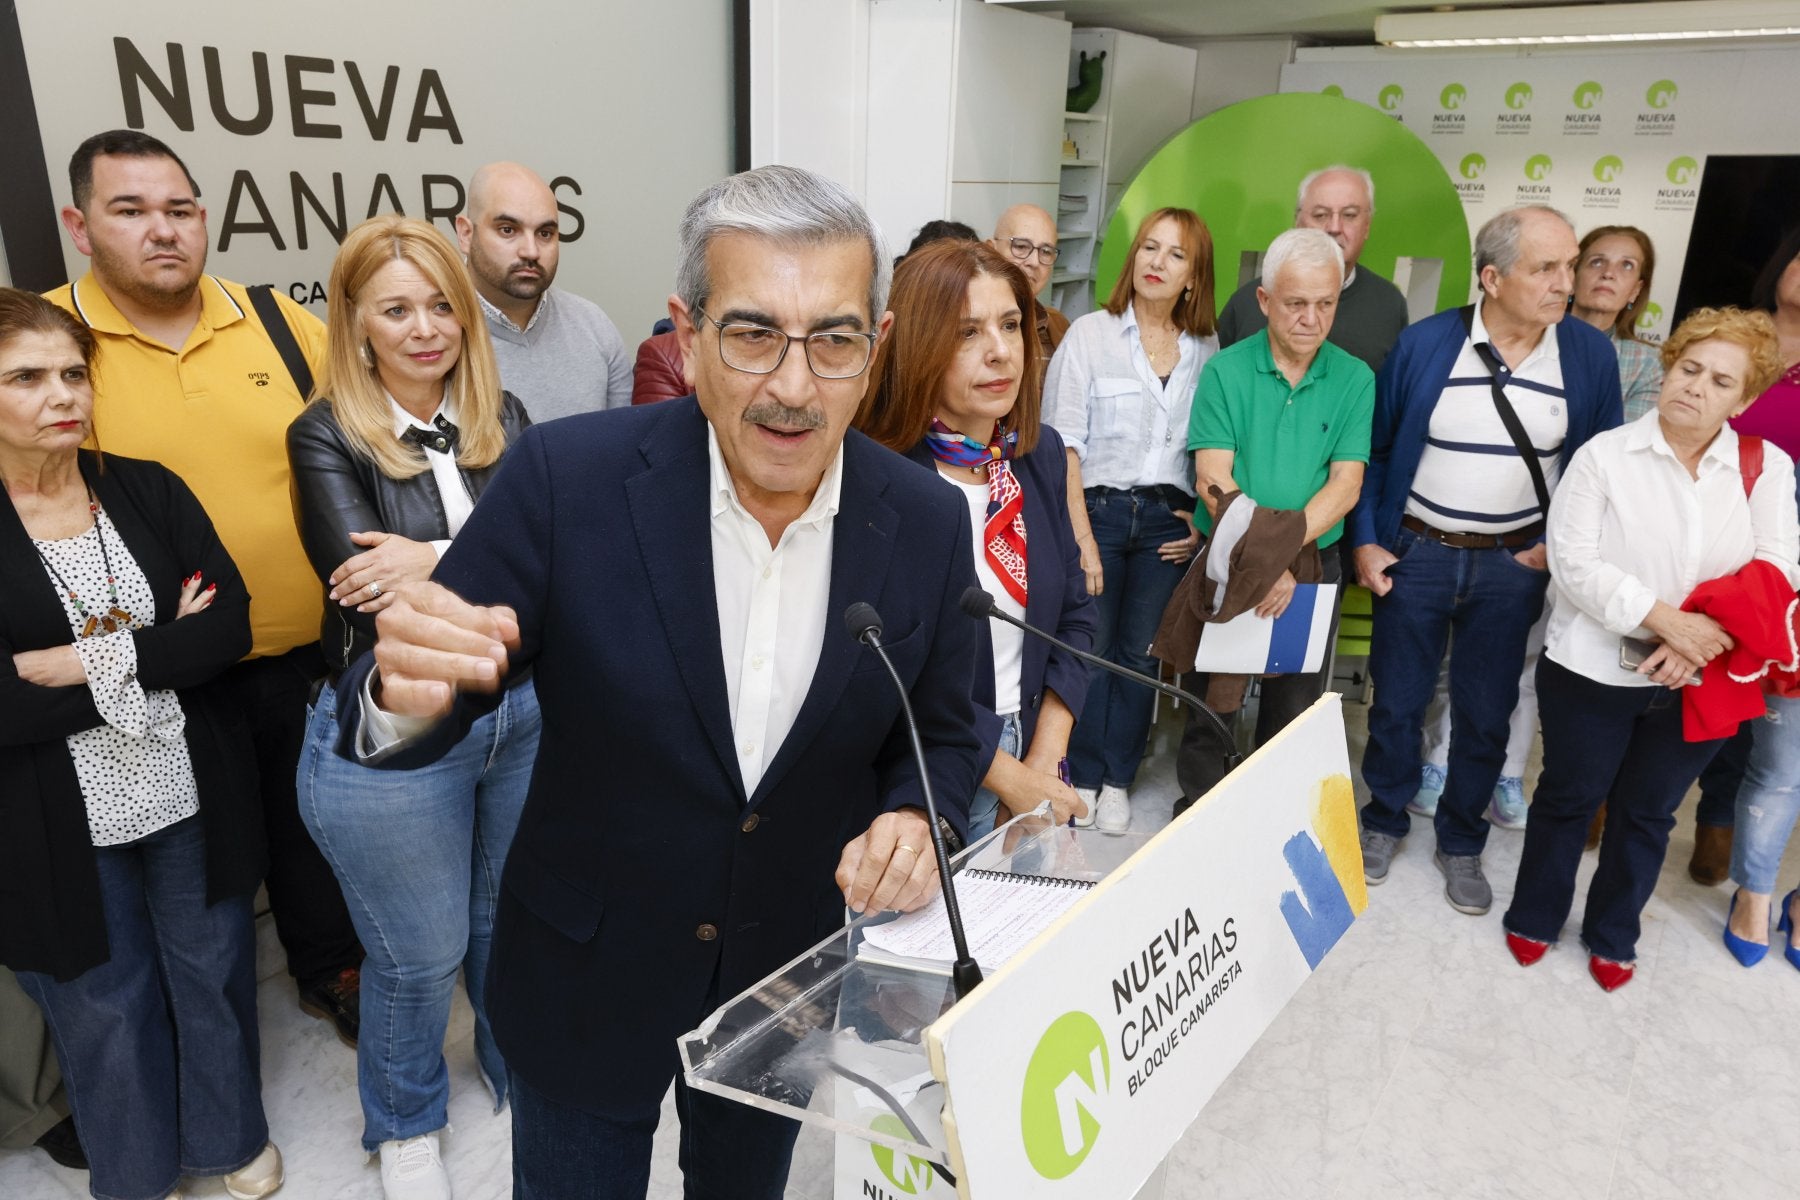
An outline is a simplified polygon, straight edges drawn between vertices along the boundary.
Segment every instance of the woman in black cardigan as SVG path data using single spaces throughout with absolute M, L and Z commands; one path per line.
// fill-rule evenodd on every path
M 248 593 L 203 509 L 180 479 L 159 465 L 78 449 L 92 433 L 91 333 L 66 313 L 31 293 L 0 288 L 0 547 L 0 930 L 0 959 L 43 1010 L 56 1040 L 75 1121 L 89 1155 L 93 1194 L 131 1200 L 161 1200 L 184 1175 L 225 1174 L 232 1196 L 264 1196 L 281 1185 L 281 1158 L 269 1138 L 260 1091 L 252 897 L 262 873 L 260 821 L 242 724 L 211 682 L 249 650 Z
M 1026 321 L 1034 306 L 1029 283 L 1015 265 L 985 242 L 939 241 L 908 254 L 896 272 L 890 301 L 895 323 L 872 364 L 870 389 L 855 423 L 864 433 L 937 473 L 964 494 L 970 508 L 977 577 L 999 608 L 1083 650 L 1091 649 L 1096 621 L 1069 518 L 1064 448 L 1055 431 L 1039 423 L 1042 373 L 1036 336 Z M 972 669 L 983 781 L 969 808 L 971 839 L 1049 800 L 1056 819 L 1091 823 L 1093 816 L 1068 783 L 1065 757 L 1076 704 L 1087 694 L 1088 670 L 1079 660 L 1009 626 L 992 621 Z

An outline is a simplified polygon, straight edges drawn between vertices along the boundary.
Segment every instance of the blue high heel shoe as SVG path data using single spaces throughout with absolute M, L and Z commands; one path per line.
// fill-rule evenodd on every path
M 1777 927 L 1778 931 L 1788 934 L 1788 944 L 1784 951 L 1784 956 L 1796 969 L 1800 969 L 1800 951 L 1795 945 L 1793 922 L 1790 915 L 1790 909 L 1793 901 L 1800 888 L 1796 888 L 1785 896 L 1781 903 L 1781 915 Z
M 1723 931 L 1724 945 L 1741 966 L 1748 968 L 1762 961 L 1768 950 L 1768 945 L 1755 943 L 1736 936 L 1730 928 L 1730 921 L 1733 914 L 1738 893 L 1734 891 L 1728 911 L 1727 923 Z M 1790 937 L 1790 947 L 1787 951 L 1790 961 L 1800 968 L 1800 952 L 1794 951 Z M 1784 904 L 1783 922 L 1787 921 Z

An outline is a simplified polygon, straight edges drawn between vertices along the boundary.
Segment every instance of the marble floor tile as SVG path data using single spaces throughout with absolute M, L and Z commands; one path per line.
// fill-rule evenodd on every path
M 1719 943 L 1730 887 L 1700 888 L 1685 875 L 1692 842 L 1692 796 L 1678 817 L 1668 857 L 1645 917 L 1635 982 L 1612 996 L 1592 985 L 1575 931 L 1595 855 L 1584 855 L 1573 914 L 1562 945 L 1530 970 L 1519 969 L 1504 950 L 1499 919 L 1511 896 L 1522 836 L 1494 830 L 1484 860 L 1497 899 L 1487 917 L 1467 918 L 1445 905 L 1428 823 L 1417 822 L 1384 885 L 1370 889 L 1370 907 L 1237 1067 L 1170 1154 L 1160 1200 L 1414 1200 L 1789 1200 L 1800 1193 L 1800 1052 L 1792 1033 L 1800 1009 L 1800 977 L 1776 951 L 1753 971 L 1739 968 Z M 378 1200 L 380 1171 L 361 1153 L 355 1058 L 325 1024 L 299 1013 L 271 923 L 264 917 L 257 929 L 266 1108 L 287 1162 L 289 1200 Z M 459 1200 L 503 1200 L 510 1192 L 510 1118 L 496 1114 L 473 1061 L 471 1012 L 459 994 L 445 1046 L 453 1093 L 444 1151 Z M 1183 714 L 1166 706 L 1132 796 L 1132 829 L 1150 831 L 1166 823 L 1177 791 L 1173 759 Z M 0 1200 L 66 1200 L 86 1195 L 86 1176 L 56 1167 L 37 1151 L 0 1152 Z M 865 1200 L 832 1195 L 832 1138 L 809 1128 L 798 1140 L 787 1200 Z M 665 1101 L 652 1164 L 651 1200 L 680 1200 L 673 1099 Z M 1345 703 L 1352 764 L 1361 758 L 1367 708 Z M 218 1181 L 199 1181 L 187 1193 L 213 1200 L 225 1195 Z M 1781 876 L 1787 886 L 1800 874 L 1800 846 L 1794 846 Z

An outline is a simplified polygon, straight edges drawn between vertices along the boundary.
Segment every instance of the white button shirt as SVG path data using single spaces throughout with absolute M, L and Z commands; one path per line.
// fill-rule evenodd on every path
M 707 436 L 711 484 L 711 548 L 722 657 L 735 747 L 746 796 L 754 793 L 767 767 L 792 728 L 815 674 L 828 617 L 833 527 L 841 493 L 843 453 L 841 445 L 807 509 L 787 527 L 773 547 L 759 522 L 743 507 L 709 423 Z
M 1796 515 L 1793 460 L 1766 440 L 1762 472 L 1748 501 L 1744 495 L 1736 433 L 1726 425 L 1701 457 L 1697 478 L 1691 478 L 1663 436 L 1656 411 L 1625 426 L 1598 434 L 1578 451 L 1553 497 L 1546 538 L 1555 599 L 1546 635 L 1546 654 L 1560 665 L 1597 682 L 1618 686 L 1655 686 L 1648 677 L 1619 667 L 1621 636 L 1648 637 L 1641 624 L 1658 599 L 1677 608 L 1700 583 L 1732 574 L 1757 557 L 1782 570 L 1791 584 L 1800 585 L 1800 524 Z
M 709 424 L 710 536 L 721 649 L 735 749 L 746 796 L 754 794 L 768 765 L 789 734 L 811 686 L 826 629 L 833 552 L 832 535 L 841 493 L 843 456 L 841 445 L 807 509 L 786 528 L 774 547 L 762 527 L 742 505 Z M 372 701 L 372 671 L 363 687 L 363 720 L 359 728 L 358 753 L 366 762 L 425 732 L 434 722 L 382 712 Z
M 449 538 L 431 540 L 440 559 L 473 510 L 474 503 L 458 466 L 454 448 L 440 452 L 431 446 L 425 446 L 424 451 L 445 514 Z M 441 416 L 452 424 L 458 420 L 447 389 L 430 421 L 421 422 L 408 413 L 391 395 L 387 396 L 390 406 L 394 435 L 399 439 L 409 428 L 416 427 L 430 433 L 436 433 L 434 422 Z
M 1101 309 L 1074 320 L 1046 370 L 1042 420 L 1053 427 L 1081 460 L 1083 486 L 1121 489 L 1166 484 L 1194 494 L 1193 457 L 1187 448 L 1190 409 L 1204 363 L 1219 347 L 1216 333 L 1201 339 L 1184 332 L 1178 335 L 1179 359 L 1166 384 L 1154 373 L 1142 345 L 1134 308 L 1128 305 L 1120 317 Z

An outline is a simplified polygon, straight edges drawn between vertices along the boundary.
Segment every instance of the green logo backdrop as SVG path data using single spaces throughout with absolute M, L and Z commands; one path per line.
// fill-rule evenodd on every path
M 1505 94 L 1505 101 L 1507 108 L 1515 110 L 1523 109 L 1530 101 L 1533 94 L 1531 86 L 1527 82 L 1520 81 L 1513 84 L 1508 88 Z
M 1319 94 L 1284 92 L 1231 105 L 1188 126 L 1157 151 L 1128 186 L 1108 224 L 1096 271 L 1096 295 L 1107 297 L 1124 266 L 1124 256 L 1139 223 L 1150 212 L 1165 206 L 1191 207 L 1205 218 L 1215 245 L 1215 300 L 1221 306 L 1236 287 L 1241 256 L 1247 251 L 1261 254 L 1277 234 L 1293 225 L 1296 185 L 1308 172 L 1341 162 L 1369 169 L 1377 184 L 1376 211 L 1361 263 L 1390 278 L 1398 256 L 1437 259 L 1443 263 L 1436 309 L 1462 305 L 1469 294 L 1471 265 L 1468 223 L 1453 181 L 1433 152 L 1408 128 L 1361 102 Z
M 1609 154 L 1601 157 L 1595 163 L 1593 169 L 1594 178 L 1601 182 L 1616 182 L 1623 169 L 1623 162 L 1618 156 Z
M 1598 101 L 1602 98 L 1603 90 L 1600 84 L 1594 81 L 1586 81 L 1579 85 L 1573 93 L 1573 102 L 1577 108 L 1585 110 L 1593 108 Z
M 1692 182 L 1700 164 L 1693 158 L 1688 156 L 1679 156 L 1669 162 L 1665 175 L 1672 184 L 1685 185 Z
M 1523 168 L 1526 178 L 1536 181 L 1544 180 L 1551 174 L 1553 165 L 1550 156 L 1541 153 L 1530 156 L 1526 161 Z
M 1478 153 L 1470 153 L 1461 160 L 1459 168 L 1461 175 L 1468 180 L 1478 179 L 1484 172 L 1486 167 L 1486 161 L 1484 156 Z
M 1671 80 L 1664 79 L 1653 83 L 1648 89 L 1646 95 L 1646 101 L 1653 109 L 1664 109 L 1675 100 L 1677 93 L 1676 84 Z
M 1467 90 L 1465 86 L 1459 83 L 1452 83 L 1445 86 L 1440 95 L 1440 102 L 1442 107 L 1447 110 L 1454 110 L 1460 108 L 1463 101 L 1467 95 Z
M 1381 89 L 1378 96 L 1378 101 L 1382 109 L 1390 112 L 1398 109 L 1404 98 L 1404 92 L 1401 86 L 1397 84 L 1389 84 Z

